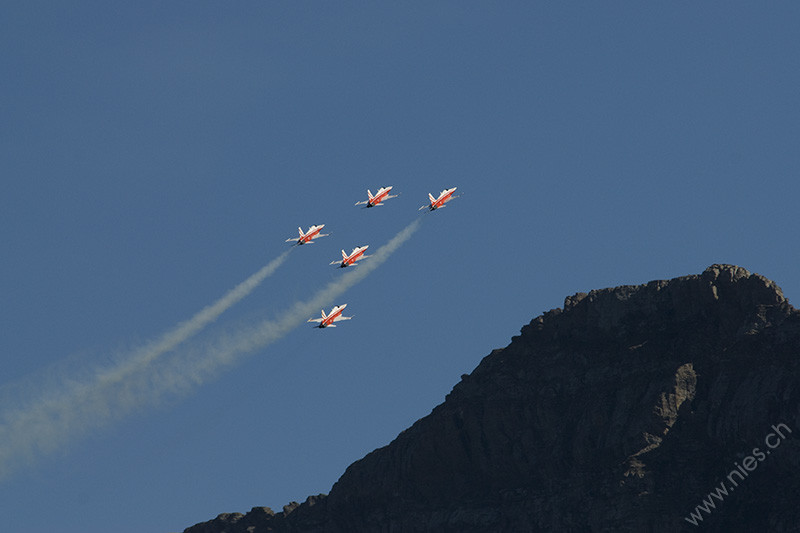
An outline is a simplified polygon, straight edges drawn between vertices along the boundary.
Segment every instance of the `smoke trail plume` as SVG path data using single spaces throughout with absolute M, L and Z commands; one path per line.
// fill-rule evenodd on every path
M 275 271 L 289 257 L 290 248 L 227 293 L 216 302 L 204 308 L 190 319 L 180 324 L 154 341 L 138 349 L 110 368 L 95 372 L 88 381 L 68 383 L 58 391 L 41 389 L 41 396 L 22 408 L 14 409 L 5 408 L 0 414 L 0 480 L 7 474 L 11 465 L 22 459 L 29 461 L 39 454 L 54 450 L 70 437 L 92 426 L 98 425 L 120 413 L 114 409 L 124 405 L 136 406 L 131 398 L 125 398 L 130 394 L 128 382 L 138 379 L 159 358 L 193 336 L 250 293 Z
M 248 284 L 258 273 L 237 287 L 216 304 L 208 307 L 152 345 L 138 352 L 124 364 L 97 375 L 91 382 L 73 384 L 66 392 L 56 395 L 44 396 L 25 408 L 0 414 L 0 480 L 9 473 L 12 466 L 22 460 L 31 461 L 41 454 L 51 452 L 79 434 L 117 419 L 143 406 L 158 404 L 163 397 L 188 392 L 215 377 L 226 367 L 279 339 L 362 280 L 383 263 L 419 228 L 422 219 L 417 219 L 402 230 L 354 271 L 348 272 L 322 289 L 308 300 L 295 303 L 277 320 L 268 320 L 223 336 L 201 347 L 172 354 L 167 360 L 156 359 L 196 332 L 227 308 L 219 302 L 227 301 L 229 307 L 258 284 Z M 273 262 L 278 262 L 264 277 L 273 271 L 285 259 L 288 252 Z M 227 298 L 234 293 L 240 296 Z
M 359 266 L 357 270 L 345 274 L 338 280 L 332 282 L 318 292 L 308 300 L 297 302 L 285 312 L 280 320 L 266 320 L 252 327 L 218 339 L 214 344 L 205 347 L 200 354 L 192 354 L 179 362 L 173 372 L 165 372 L 157 377 L 159 388 L 166 390 L 177 390 L 201 384 L 214 376 L 221 368 L 235 363 L 241 358 L 278 340 L 323 308 L 332 304 L 334 300 L 363 279 L 387 260 L 403 243 L 407 241 L 420 226 L 422 219 L 418 218 L 406 227 Z
M 214 321 L 225 311 L 249 294 L 277 269 L 287 258 L 293 248 L 290 248 L 227 293 L 216 302 L 203 309 L 190 319 L 180 324 L 176 328 L 165 334 L 155 342 L 140 349 L 131 357 L 127 363 L 99 377 L 101 381 L 115 382 L 120 380 L 136 368 L 146 365 L 161 355 L 172 350 L 179 344 L 193 336 L 210 323 Z

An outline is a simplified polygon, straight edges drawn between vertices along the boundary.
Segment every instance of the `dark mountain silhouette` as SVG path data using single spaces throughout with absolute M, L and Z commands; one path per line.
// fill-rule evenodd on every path
M 186 529 L 186 533 L 325 532 L 691 531 L 800 531 L 800 312 L 791 307 L 774 282 L 736 266 L 713 265 L 699 275 L 582 293 L 566 298 L 564 308 L 550 311 L 528 323 L 506 348 L 493 351 L 455 386 L 444 402 L 393 440 L 350 466 L 330 491 L 274 513 L 268 508 L 224 515 Z

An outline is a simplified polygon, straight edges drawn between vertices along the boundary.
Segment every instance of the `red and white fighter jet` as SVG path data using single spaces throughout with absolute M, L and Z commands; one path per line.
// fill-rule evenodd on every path
M 368 200 L 358 202 L 354 205 L 364 205 L 368 208 L 378 206 L 382 206 L 384 201 L 393 198 L 395 198 L 399 195 L 388 195 L 392 189 L 392 185 L 387 187 L 382 187 L 378 190 L 377 194 L 373 195 L 369 189 L 367 190 L 368 194 Z
M 321 234 L 320 232 L 324 225 L 312 225 L 305 234 L 300 226 L 298 228 L 299 234 L 299 238 L 290 238 L 285 241 L 288 242 L 295 242 L 295 244 L 300 245 L 309 243 L 313 243 L 313 239 L 321 237 L 328 236 L 328 234 Z
M 342 261 L 334 261 L 329 264 L 333 265 L 338 265 L 342 268 L 350 266 L 357 266 L 356 263 L 357 261 L 370 256 L 364 255 L 365 250 L 370 246 L 367 245 L 363 246 L 354 248 L 349 255 L 342 249 Z
M 341 315 L 347 304 L 332 307 L 330 314 L 326 315 L 323 309 L 321 312 L 321 318 L 309 319 L 308 322 L 315 322 L 319 323 L 318 328 L 335 327 L 337 326 L 333 323 L 343 320 L 348 320 L 353 317 L 346 317 Z
M 457 197 L 452 195 L 458 187 L 452 187 L 454 188 L 444 190 L 440 193 L 438 198 L 434 198 L 430 193 L 428 194 L 430 202 L 427 204 L 420 207 L 419 210 L 426 209 L 426 208 L 432 211 L 445 206 L 445 203 Z

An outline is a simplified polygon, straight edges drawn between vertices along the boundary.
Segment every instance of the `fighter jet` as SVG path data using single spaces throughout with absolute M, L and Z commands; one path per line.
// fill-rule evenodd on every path
M 387 187 L 382 187 L 378 190 L 377 194 L 373 196 L 373 195 L 369 189 L 367 190 L 368 194 L 368 200 L 364 201 L 360 201 L 355 204 L 356 206 L 360 205 L 364 205 L 368 208 L 378 206 L 382 206 L 384 201 L 393 198 L 395 198 L 399 195 L 388 195 L 392 189 L 392 185 Z
M 300 226 L 298 229 L 299 233 L 299 238 L 289 238 L 284 242 L 295 242 L 296 245 L 300 245 L 309 243 L 313 243 L 313 239 L 326 236 L 329 234 L 321 234 L 320 232 L 324 225 L 312 225 L 305 234 Z
M 342 268 L 350 266 L 357 266 L 356 263 L 357 261 L 370 256 L 364 255 L 365 250 L 370 246 L 366 245 L 365 246 L 357 247 L 353 249 L 349 255 L 342 249 L 342 261 L 334 261 L 329 264 L 333 265 L 338 265 Z
M 337 327 L 334 323 L 343 320 L 348 320 L 353 317 L 346 317 L 341 315 L 347 304 L 344 304 L 340 306 L 334 306 L 328 315 L 325 314 L 324 310 L 321 311 L 321 318 L 309 319 L 308 322 L 316 322 L 320 324 L 316 328 Z
M 452 187 L 454 188 L 444 190 L 440 193 L 438 198 L 434 198 L 430 193 L 428 194 L 430 202 L 427 204 L 420 207 L 419 210 L 426 209 L 426 208 L 432 211 L 445 206 L 445 203 L 457 197 L 452 195 L 457 188 L 458 187 Z

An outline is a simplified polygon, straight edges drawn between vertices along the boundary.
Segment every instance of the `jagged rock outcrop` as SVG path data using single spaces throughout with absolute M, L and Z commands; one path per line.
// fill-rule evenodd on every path
M 692 520 L 710 531 L 800 531 L 800 383 L 800 312 L 791 307 L 774 282 L 736 266 L 714 265 L 699 275 L 582 293 L 566 298 L 564 306 L 534 318 L 506 348 L 493 351 L 453 388 L 446 401 L 383 447 L 351 465 L 326 497 L 321 495 L 277 513 L 259 507 L 246 514 L 220 515 L 217 519 L 188 528 L 185 533 L 294 532 L 349 532 L 658 531 L 693 530 Z M 729 493 L 709 497 L 722 484 Z M 705 498 L 715 504 L 699 510 Z

